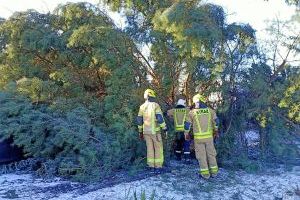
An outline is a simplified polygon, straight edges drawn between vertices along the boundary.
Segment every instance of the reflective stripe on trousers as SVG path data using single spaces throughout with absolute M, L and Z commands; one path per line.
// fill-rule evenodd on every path
M 213 174 L 217 174 L 219 169 L 218 170 L 218 166 L 213 166 L 209 168 L 211 173 Z
M 209 174 L 209 169 L 207 168 L 203 169 L 200 169 L 200 174 L 203 175 L 209 175 L 210 173 Z
M 200 169 L 205 171 L 206 174 L 206 170 L 210 171 L 215 174 L 219 171 L 218 170 L 216 158 L 216 151 L 213 142 L 213 138 L 208 138 L 210 139 L 201 139 L 203 140 L 196 139 L 194 140 L 195 146 L 195 151 L 197 160 L 199 161 Z
M 164 160 L 163 149 L 163 145 L 161 135 L 160 133 L 156 134 L 144 134 L 145 142 L 146 140 L 147 152 L 147 164 L 151 167 L 158 167 L 156 168 L 162 167 Z

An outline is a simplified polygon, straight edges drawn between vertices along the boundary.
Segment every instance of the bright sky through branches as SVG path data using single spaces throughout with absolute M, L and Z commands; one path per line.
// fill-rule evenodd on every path
M 294 13 L 295 15 L 295 7 L 289 6 L 282 0 L 271 0 L 267 1 L 261 0 L 207 0 L 203 2 L 211 2 L 222 6 L 228 15 L 228 22 L 239 22 L 248 23 L 257 30 L 257 34 L 258 38 L 263 38 L 265 33 L 261 31 L 267 27 L 266 21 L 271 20 L 277 18 L 281 20 L 289 20 Z M 84 0 L 4 0 L 0 0 L 0 17 L 8 18 L 13 12 L 18 11 L 24 11 L 28 9 L 34 9 L 40 12 L 46 13 L 53 10 L 57 5 L 62 4 L 69 2 L 80 2 Z M 115 19 L 117 26 L 122 26 L 123 21 L 118 15 L 114 14 L 115 15 L 110 15 Z M 97 4 L 100 0 L 85 0 L 86 2 Z

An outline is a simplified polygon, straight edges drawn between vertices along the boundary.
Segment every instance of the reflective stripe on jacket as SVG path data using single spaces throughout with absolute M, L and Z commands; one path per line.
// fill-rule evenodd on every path
M 176 132 L 180 132 L 184 131 L 184 124 L 187 119 L 189 111 L 189 109 L 187 108 L 175 108 L 168 111 L 168 116 L 173 117 L 174 119 L 174 127 Z
M 213 137 L 213 131 L 215 127 L 215 126 L 214 122 L 216 118 L 216 114 L 212 109 L 208 108 L 201 108 L 197 109 L 193 109 L 189 114 L 189 120 L 187 120 L 193 124 L 193 129 L 194 139 L 204 139 Z
M 166 126 L 160 106 L 155 102 L 146 101 L 145 103 L 141 105 L 139 111 L 138 116 L 143 118 L 143 125 L 140 125 L 138 126 L 139 130 L 144 132 L 144 134 L 155 134 L 160 131 L 161 127 L 162 129 L 166 129 Z

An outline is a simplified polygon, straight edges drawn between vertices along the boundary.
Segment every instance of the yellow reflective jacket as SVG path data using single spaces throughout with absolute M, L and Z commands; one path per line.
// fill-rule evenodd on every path
M 159 105 L 155 102 L 146 101 L 145 103 L 141 105 L 139 110 L 138 117 L 141 117 L 143 121 L 143 124 L 138 126 L 139 132 L 142 132 L 142 130 L 144 134 L 155 134 L 159 132 L 161 128 L 164 129 L 166 129 L 166 125 L 164 120 L 163 118 L 163 114 Z
M 189 116 L 187 122 L 191 123 L 192 125 L 194 137 L 194 139 L 204 139 L 213 137 L 213 131 L 218 128 L 217 127 L 215 121 L 217 117 L 215 111 L 209 108 L 201 108 L 197 109 L 194 109 L 190 111 Z
M 175 132 L 180 132 L 184 131 L 184 124 L 187 119 L 189 113 L 189 109 L 187 108 L 175 108 L 173 109 L 169 109 L 167 113 L 170 118 L 171 116 L 174 120 L 174 124 Z

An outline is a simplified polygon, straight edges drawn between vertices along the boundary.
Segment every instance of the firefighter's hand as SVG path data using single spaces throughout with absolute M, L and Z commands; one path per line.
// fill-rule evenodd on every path
M 215 130 L 214 133 L 214 139 L 215 139 L 219 138 L 219 134 L 218 130 Z
M 144 136 L 142 132 L 139 132 L 139 138 L 140 140 L 144 140 Z
M 166 139 L 168 139 L 168 133 L 166 128 L 165 130 L 163 130 L 165 138 Z
M 190 140 L 190 136 L 188 132 L 185 132 L 184 134 L 185 140 Z

